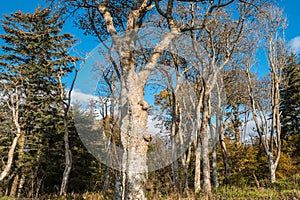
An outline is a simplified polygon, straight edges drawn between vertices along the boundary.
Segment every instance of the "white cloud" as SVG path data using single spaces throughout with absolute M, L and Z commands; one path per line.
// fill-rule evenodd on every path
M 91 100 L 95 100 L 97 97 L 93 95 L 89 94 L 82 93 L 80 90 L 73 90 L 71 96 L 72 102 L 74 103 L 78 103 L 83 105 L 87 105 L 89 104 Z
M 298 36 L 294 38 L 289 41 L 288 45 L 290 49 L 291 50 L 295 53 L 300 53 L 300 36 Z

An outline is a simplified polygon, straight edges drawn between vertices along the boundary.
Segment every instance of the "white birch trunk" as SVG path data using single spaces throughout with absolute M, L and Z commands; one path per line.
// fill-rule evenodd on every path
M 269 169 L 270 179 L 271 183 L 275 183 L 276 181 L 276 170 L 277 166 L 275 162 L 274 164 L 273 158 L 273 154 L 271 153 L 269 153 L 268 157 L 268 161 Z
M 8 153 L 8 160 L 3 171 L 1 173 L 0 177 L 0 181 L 1 181 L 8 175 L 12 165 L 14 157 L 14 152 L 16 148 L 20 134 L 16 134 L 16 136 L 14 138 L 11 146 Z
M 203 94 L 204 90 L 201 90 L 200 94 L 199 95 L 196 109 L 195 113 L 196 119 L 196 129 L 195 148 L 195 172 L 194 183 L 195 193 L 199 193 L 201 190 L 201 153 L 202 155 L 201 147 L 200 134 L 201 124 L 201 120 L 200 115 L 202 106 L 203 98 Z M 202 83 L 200 87 L 202 88 Z
M 209 151 L 209 143 L 207 127 L 209 123 L 209 104 L 208 106 L 209 98 L 210 95 L 207 90 L 204 95 L 203 106 L 202 122 L 201 126 L 200 131 L 202 158 L 202 162 L 203 186 L 204 193 L 208 194 L 209 196 L 211 193 L 211 181 L 210 170 Z
M 12 120 L 15 127 L 15 136 L 10 147 L 8 154 L 8 159 L 6 164 L 0 176 L 0 181 L 1 181 L 6 177 L 8 176 L 12 166 L 14 159 L 14 153 L 19 139 L 21 135 L 21 127 L 19 123 L 19 91 L 17 87 L 15 89 L 15 96 L 12 95 L 14 94 L 10 94 L 10 97 L 8 101 L 7 100 L 7 104 L 12 113 Z
M 217 163 L 217 144 L 218 144 L 216 140 L 213 145 L 212 154 L 212 182 L 214 187 L 217 188 L 219 186 L 218 179 Z
M 145 199 L 145 188 L 147 177 L 148 166 L 147 165 L 147 155 L 149 134 L 145 132 L 147 123 L 148 115 L 147 110 L 149 106 L 145 100 L 144 102 L 143 88 L 140 84 L 137 74 L 131 69 L 124 78 L 121 95 L 121 141 L 124 151 L 122 161 L 123 175 L 123 179 L 122 190 L 123 188 L 121 199 Z
M 196 149 L 195 154 L 195 172 L 194 183 L 195 193 L 199 193 L 201 190 L 201 180 L 200 182 L 201 174 L 201 148 L 200 143 Z

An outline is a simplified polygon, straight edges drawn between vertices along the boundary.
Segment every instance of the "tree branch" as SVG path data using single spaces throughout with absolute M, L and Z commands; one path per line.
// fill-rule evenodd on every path
M 101 3 L 99 3 L 98 8 L 98 9 L 102 15 L 104 19 L 108 33 L 113 37 L 113 36 L 117 35 L 117 32 L 114 25 L 112 16 L 107 7 L 107 6 L 109 2 L 109 0 L 105 0 Z

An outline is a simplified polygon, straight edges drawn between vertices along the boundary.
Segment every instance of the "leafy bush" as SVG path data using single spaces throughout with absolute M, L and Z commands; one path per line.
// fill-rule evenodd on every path
M 4 197 L 0 197 L 0 200 L 13 200 L 15 199 L 7 196 L 2 196 Z

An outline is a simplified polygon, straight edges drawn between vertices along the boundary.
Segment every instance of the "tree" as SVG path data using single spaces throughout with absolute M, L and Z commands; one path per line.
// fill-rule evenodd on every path
M 2 102 L 7 105 L 3 105 L 3 110 L 7 110 L 11 116 L 10 117 L 9 121 L 6 121 L 7 120 L 8 120 L 6 117 L 1 119 L 1 122 L 9 123 L 11 120 L 13 123 L 12 127 L 13 126 L 12 130 L 9 131 L 13 133 L 13 140 L 9 148 L 8 154 L 7 157 L 7 161 L 4 168 L 2 170 L 0 177 L 0 181 L 3 181 L 4 178 L 9 175 L 9 173 L 13 164 L 14 158 L 14 153 L 18 143 L 19 138 L 20 138 L 22 133 L 21 130 L 21 126 L 19 120 L 19 111 L 20 113 L 19 107 L 21 99 L 21 95 L 20 88 L 23 86 L 17 83 L 12 81 L 12 85 L 7 86 L 9 85 L 5 82 L 7 81 L 1 77 L 1 84 L 2 94 L 4 98 L 1 98 L 1 102 Z
M 137 173 L 136 166 L 138 162 L 139 167 L 138 171 L 147 172 L 147 156 L 148 142 L 146 139 L 145 129 L 147 124 L 149 106 L 144 97 L 144 88 L 151 73 L 155 68 L 158 60 L 174 38 L 183 33 L 193 30 L 200 31 L 206 29 L 207 33 L 206 39 L 221 33 L 210 30 L 210 23 L 216 20 L 209 20 L 215 17 L 214 12 L 218 13 L 224 8 L 233 5 L 240 8 L 241 14 L 237 25 L 238 29 L 242 30 L 242 18 L 249 14 L 248 10 L 256 1 L 251 0 L 247 1 L 241 0 L 237 2 L 232 0 L 224 1 L 181 1 L 177 2 L 172 0 L 158 1 L 159 0 L 151 1 L 147 0 L 141 1 L 118 1 L 114 0 L 92 1 L 80 1 L 76 0 L 68 1 L 59 1 L 51 0 L 59 4 L 58 8 L 62 11 L 76 15 L 79 20 L 78 25 L 85 30 L 85 33 L 95 35 L 100 42 L 104 42 L 105 39 L 111 38 L 112 47 L 106 45 L 108 52 L 115 51 L 118 56 L 119 60 L 113 60 L 111 55 L 106 56 L 111 59 L 111 62 L 121 81 L 120 106 L 121 104 L 120 115 L 121 140 L 124 152 L 123 153 L 121 170 L 123 171 L 123 179 L 122 183 L 117 183 L 120 187 L 115 191 L 116 199 L 128 198 L 129 199 L 145 199 L 145 193 L 146 173 Z M 160 40 L 158 39 L 152 53 L 141 65 L 136 58 L 138 39 L 138 28 L 151 26 L 162 27 L 168 29 Z M 209 182 L 208 137 L 202 137 L 204 150 L 202 151 L 205 162 L 205 185 L 205 192 L 211 193 Z M 205 98 L 204 115 L 204 123 L 202 127 L 201 135 L 205 135 L 209 116 L 207 116 L 208 107 L 205 105 L 209 101 L 210 81 L 214 82 L 215 73 L 211 77 L 207 77 L 208 74 L 203 74 L 203 76 L 209 84 Z M 235 39 L 239 38 L 239 30 L 230 32 L 231 36 L 236 35 L 237 37 L 228 38 L 227 42 L 231 43 L 235 43 Z M 228 49 L 229 52 L 223 60 L 228 60 L 235 45 Z M 190 8 L 195 5 L 199 6 L 197 12 L 189 12 Z M 232 21 L 228 30 L 236 23 Z M 195 15 L 198 20 L 190 21 Z M 218 42 L 210 40 L 214 45 Z M 204 39 L 200 33 L 199 38 Z M 82 12 L 75 12 L 81 9 Z M 204 69 L 209 66 L 204 66 Z
M 158 79 L 157 81 L 159 85 L 164 85 L 164 78 L 166 82 L 165 84 L 167 88 L 160 91 L 160 93 L 155 95 L 155 105 L 160 105 L 160 116 L 165 128 L 170 131 L 170 141 L 168 141 L 171 146 L 172 168 L 173 182 L 176 189 L 181 193 L 188 189 L 188 166 L 190 161 L 193 138 L 195 138 L 195 128 L 193 125 L 194 109 L 190 109 L 193 105 L 192 97 L 193 93 L 188 86 L 195 84 L 189 78 L 194 73 L 193 66 L 189 66 L 188 61 L 184 58 L 182 56 L 189 53 L 189 46 L 181 46 L 177 44 L 184 43 L 180 38 L 174 40 L 176 45 L 171 44 L 171 51 L 165 52 L 161 58 L 159 63 L 164 65 L 157 67 L 163 76 L 162 80 Z M 178 157 L 181 157 L 181 162 L 183 173 L 183 183 L 180 185 L 180 168 L 178 164 Z
M 260 23 L 265 29 L 263 40 L 265 43 L 267 52 L 269 68 L 269 77 L 259 82 L 261 85 L 260 91 L 254 92 L 254 85 L 250 73 L 250 63 L 246 63 L 246 72 L 248 79 L 248 92 L 250 100 L 253 117 L 256 126 L 256 130 L 258 134 L 264 150 L 268 158 L 268 165 L 270 177 L 270 180 L 273 184 L 276 180 L 276 170 L 279 162 L 281 150 L 281 123 L 280 119 L 281 113 L 279 109 L 280 105 L 280 88 L 282 84 L 282 74 L 283 68 L 286 64 L 286 48 L 285 48 L 283 35 L 286 24 L 285 23 L 285 19 L 282 15 L 283 11 L 273 5 L 262 10 L 261 14 L 262 14 Z
M 290 136 L 296 135 L 300 133 L 300 63 L 296 60 L 298 60 L 295 54 L 291 54 L 288 58 L 287 64 L 283 67 L 283 81 L 284 85 L 282 86 L 281 93 L 281 100 L 280 111 L 282 112 L 281 116 L 282 128 L 282 138 L 286 139 L 289 135 Z
M 60 102 L 62 109 L 64 113 L 63 116 L 64 132 L 64 136 L 65 156 L 65 169 L 63 175 L 62 182 L 60 190 L 60 195 L 66 195 L 67 193 L 67 187 L 70 174 L 72 166 L 72 154 L 69 141 L 69 113 L 71 105 L 71 94 L 73 90 L 77 75 L 78 72 L 76 68 L 75 59 L 72 61 L 74 62 L 75 74 L 69 90 L 66 96 L 65 92 L 65 88 L 62 82 L 62 77 L 64 73 L 62 68 L 60 66 L 60 72 L 57 76 L 58 86 L 58 93 L 60 98 Z
M 191 36 L 192 38 L 194 52 L 197 62 L 196 66 L 203 85 L 199 97 L 197 97 L 198 104 L 196 113 L 202 116 L 200 122 L 200 117 L 198 117 L 197 121 L 199 129 L 199 135 L 197 139 L 197 145 L 201 146 L 202 160 L 203 188 L 206 193 L 211 194 L 211 188 L 210 166 L 209 153 L 209 143 L 208 126 L 211 121 L 211 105 L 212 91 L 221 75 L 221 71 L 227 66 L 235 53 L 238 53 L 237 49 L 240 49 L 243 44 L 243 39 L 245 31 L 247 16 L 251 16 L 254 11 L 249 4 L 236 4 L 229 8 L 220 8 L 213 14 L 211 18 L 207 20 L 207 24 L 203 30 L 199 31 L 194 31 Z M 234 18 L 230 10 L 235 8 L 238 12 L 238 17 Z M 199 188 L 199 186 L 195 186 L 195 188 Z
M 19 161 L 18 170 L 21 175 L 18 187 L 18 198 L 22 193 L 22 189 L 26 178 L 34 178 L 39 166 L 39 162 L 42 152 L 42 141 L 43 137 L 47 137 L 48 127 L 53 125 L 51 119 L 60 115 L 60 106 L 61 90 L 65 87 L 58 79 L 72 72 L 73 68 L 70 64 L 79 60 L 79 58 L 69 55 L 68 49 L 73 45 L 76 40 L 69 34 L 60 34 L 64 21 L 60 20 L 60 15 L 51 13 L 50 9 L 43 9 L 37 8 L 33 14 L 27 13 L 23 13 L 19 11 L 10 15 L 6 15 L 2 25 L 6 34 L 0 36 L 6 44 L 1 46 L 5 53 L 0 56 L 1 62 L 1 81 L 10 90 L 18 86 L 19 90 L 12 91 L 15 97 L 15 101 L 12 106 L 21 109 L 22 112 L 12 109 L 13 117 L 20 121 L 19 131 L 23 139 L 18 141 L 18 157 Z M 36 171 L 29 177 L 25 170 L 29 170 L 25 164 L 20 164 L 20 161 L 24 163 L 29 162 L 33 165 L 37 166 Z M 17 172 L 15 180 L 18 180 L 19 175 Z

